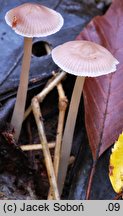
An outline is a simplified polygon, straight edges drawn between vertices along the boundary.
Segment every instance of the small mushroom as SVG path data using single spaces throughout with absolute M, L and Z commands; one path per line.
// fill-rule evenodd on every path
M 82 40 L 84 41 L 73 41 L 67 42 L 62 45 L 58 46 L 52 50 L 52 57 L 55 63 L 63 70 L 69 73 L 77 76 L 69 108 L 68 114 L 64 131 L 63 139 L 62 143 L 61 156 L 59 171 L 58 180 L 59 192 L 61 193 L 64 182 L 66 175 L 69 158 L 72 144 L 74 131 L 76 120 L 79 105 L 82 92 L 85 79 L 85 77 L 95 77 L 107 74 L 116 71 L 116 65 L 119 63 L 107 49 L 93 42 Z
M 26 3 L 12 9 L 6 13 L 5 18 L 7 24 L 18 34 L 24 37 L 24 53 L 22 62 L 22 66 L 20 78 L 20 81 L 18 89 L 16 101 L 11 121 L 11 125 L 14 127 L 15 133 L 15 139 L 18 140 L 20 133 L 23 120 L 24 113 L 25 107 L 29 75 L 30 64 L 32 49 L 32 38 L 35 37 L 42 37 L 50 35 L 55 33 L 60 30 L 63 24 L 63 19 L 61 15 L 57 12 L 53 10 L 39 4 Z

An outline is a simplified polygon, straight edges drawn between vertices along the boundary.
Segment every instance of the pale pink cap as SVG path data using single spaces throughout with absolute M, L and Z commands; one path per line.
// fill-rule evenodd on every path
M 6 13 L 5 18 L 7 24 L 13 28 L 17 34 L 27 37 L 42 37 L 50 35 L 55 33 L 60 30 L 63 25 L 64 22 L 62 16 L 57 12 L 53 10 L 39 4 L 27 3 L 26 3 L 12 9 Z
M 63 70 L 71 74 L 73 74 L 77 76 L 83 76 L 96 77 L 102 75 L 103 75 L 116 71 L 116 65 L 119 63 L 107 49 L 100 45 L 93 42 L 87 41 L 81 40 L 83 41 L 73 41 L 67 42 L 62 45 L 57 46 L 57 47 L 52 50 L 52 57 L 54 62 Z

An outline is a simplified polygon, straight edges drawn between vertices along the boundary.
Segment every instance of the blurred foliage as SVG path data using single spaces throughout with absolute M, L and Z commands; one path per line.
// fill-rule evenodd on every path
M 123 133 L 119 135 L 118 141 L 116 141 L 112 150 L 112 153 L 110 157 L 109 173 L 109 177 L 113 188 L 116 193 L 121 193 L 123 190 Z

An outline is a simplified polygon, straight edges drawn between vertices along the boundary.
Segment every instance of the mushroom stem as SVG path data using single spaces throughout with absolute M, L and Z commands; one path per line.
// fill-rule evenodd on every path
M 30 65 L 32 49 L 32 38 L 29 38 L 25 37 L 24 40 L 24 53 L 22 63 L 22 67 L 20 77 L 20 81 L 18 89 L 16 101 L 12 117 L 11 121 L 11 125 L 14 127 L 15 133 L 15 138 L 17 142 L 20 134 L 20 133 L 22 125 L 24 114 L 26 100 L 28 84 L 29 74 Z
M 67 167 L 68 167 L 69 160 L 72 144 L 74 132 L 77 115 L 80 101 L 82 92 L 85 79 L 85 77 L 77 77 L 73 91 L 73 92 L 70 104 L 67 118 L 64 131 L 62 144 L 61 151 L 61 157 L 59 165 L 58 182 L 58 186 L 60 195 L 61 195 L 64 184 L 65 179 L 67 171 Z

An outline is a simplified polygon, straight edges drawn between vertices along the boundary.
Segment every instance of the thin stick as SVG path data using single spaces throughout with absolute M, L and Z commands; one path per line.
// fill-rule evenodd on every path
M 31 113 L 32 109 L 31 104 L 27 109 L 24 114 L 24 120 L 23 121 L 27 118 L 30 113 Z M 42 93 L 49 85 L 49 84 L 53 82 L 53 81 L 56 76 L 54 76 L 52 78 L 48 80 L 43 90 L 42 89 Z M 44 101 L 42 100 L 46 97 L 45 96 L 40 100 Z M 54 75 L 54 72 L 52 72 L 53 74 Z
M 67 167 L 68 167 L 69 160 L 72 144 L 74 132 L 75 125 L 78 111 L 78 109 L 81 97 L 82 92 L 85 79 L 84 77 L 77 77 L 74 88 L 70 104 L 69 109 L 69 110 L 66 122 L 63 138 L 61 152 L 61 157 L 59 166 L 58 181 L 58 186 L 60 195 L 61 195 L 65 179 L 67 171 Z
M 24 151 L 29 151 L 38 150 L 42 150 L 42 144 L 32 144 L 28 145 L 21 145 L 20 148 Z M 50 142 L 52 143 L 48 143 L 49 150 L 50 149 L 55 147 L 55 142 Z
M 60 199 L 59 196 L 58 188 L 57 186 L 55 174 L 52 161 L 46 137 L 44 130 L 44 126 L 42 121 L 42 117 L 40 109 L 39 102 L 37 98 L 38 97 L 34 97 L 32 100 L 32 108 L 36 122 L 38 129 L 38 130 L 40 141 L 42 144 L 42 148 L 44 156 L 45 162 L 46 167 L 49 181 L 51 187 L 53 191 L 53 195 L 54 199 L 58 200 Z
M 22 125 L 24 114 L 26 100 L 28 84 L 29 74 L 30 64 L 32 49 L 32 38 L 26 38 L 25 36 L 24 41 L 24 53 L 22 63 L 22 68 L 20 78 L 19 88 L 18 89 L 16 101 L 12 117 L 11 122 L 11 124 L 14 128 L 15 132 L 14 136 L 17 142 L 19 137 Z
M 55 175 L 57 180 L 59 165 L 61 149 L 62 138 L 64 122 L 66 109 L 67 107 L 68 101 L 66 97 L 61 83 L 60 82 L 57 86 L 57 88 L 59 96 L 59 115 L 57 131 L 56 142 L 54 157 L 54 162 L 53 160 Z M 52 193 L 52 189 L 50 188 L 49 192 L 48 199 L 53 199 Z
M 59 114 L 58 125 L 57 129 L 56 144 L 54 158 L 54 166 L 56 177 L 58 174 L 59 165 L 60 155 L 61 148 L 62 138 L 64 124 L 65 114 L 68 102 L 67 98 L 66 97 L 63 89 L 62 84 L 58 84 L 60 85 L 57 85 L 57 87 L 59 95 Z
M 40 102 L 44 101 L 43 100 L 52 89 L 53 91 L 54 86 L 55 88 L 57 84 L 66 76 L 66 72 L 62 71 L 61 73 L 58 73 L 58 75 L 56 75 L 55 79 L 50 83 L 49 84 L 47 87 L 42 90 L 42 92 L 37 95 L 37 97 L 39 101 Z M 32 110 L 31 106 L 29 106 L 24 115 L 24 120 L 25 120 Z

